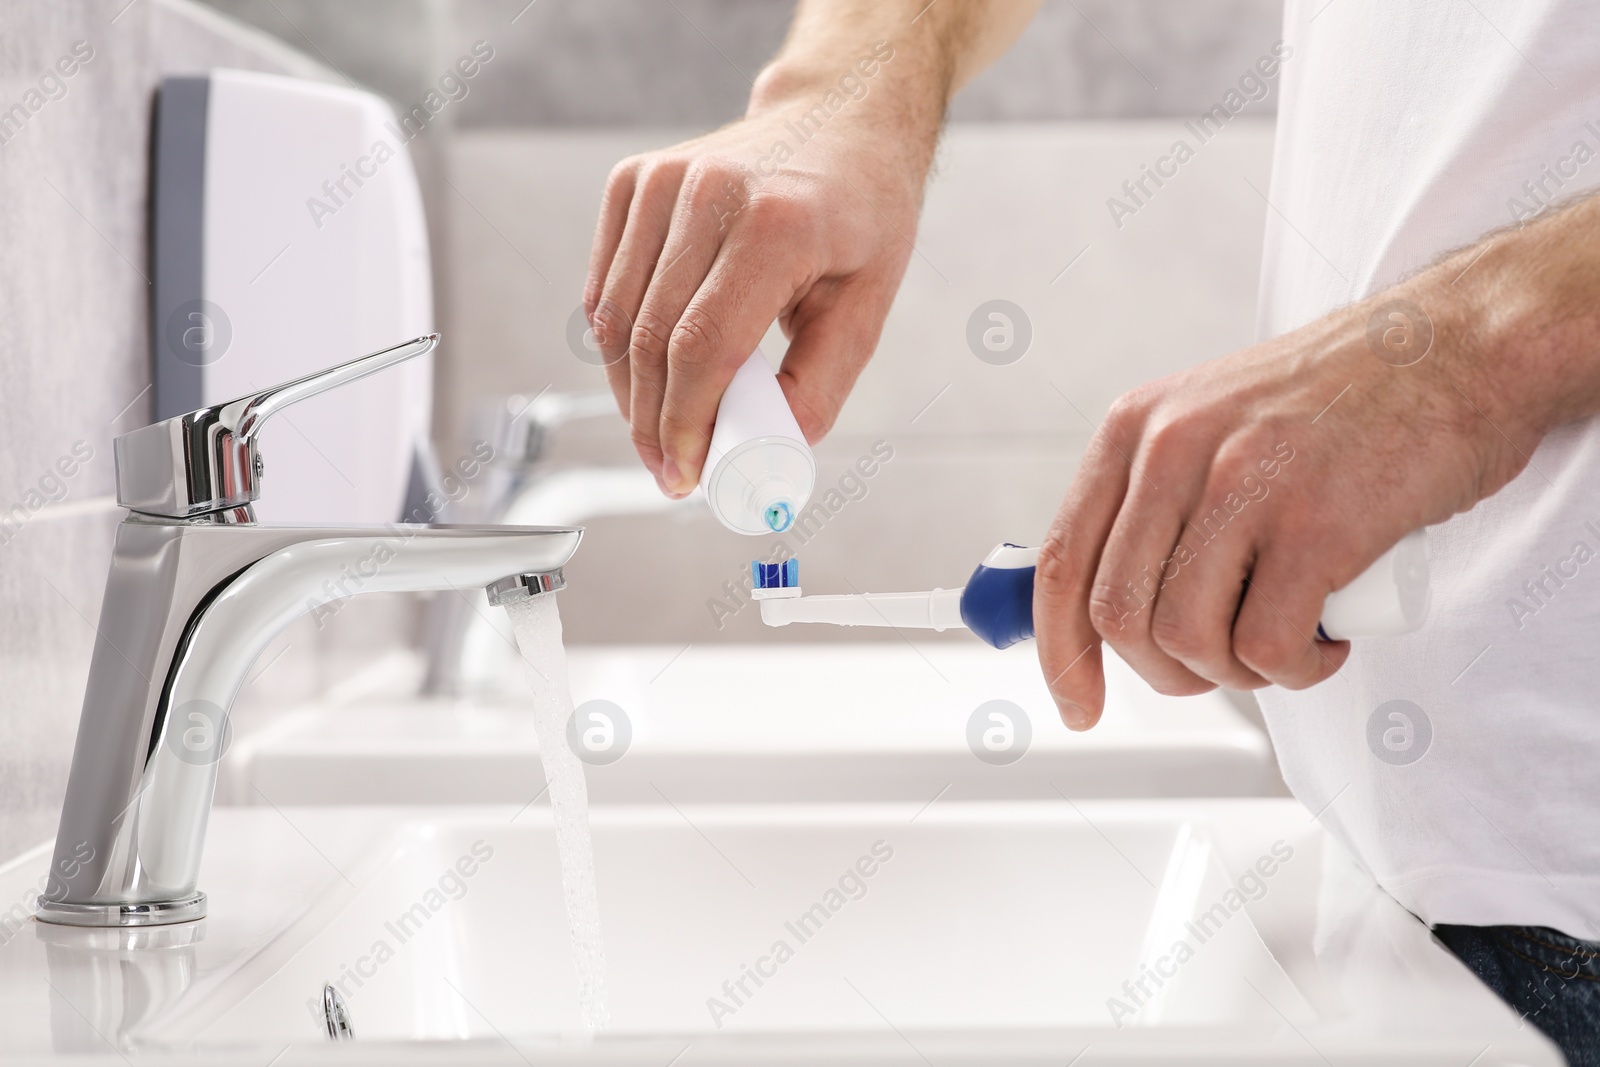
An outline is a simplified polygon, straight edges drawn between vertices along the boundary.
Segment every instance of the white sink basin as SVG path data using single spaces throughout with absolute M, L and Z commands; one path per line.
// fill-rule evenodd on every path
M 902 801 L 924 803 L 942 791 L 944 799 L 1052 799 L 1068 797 L 1245 796 L 1269 792 L 1275 779 L 1268 742 L 1219 693 L 1181 699 L 1157 695 L 1108 653 L 1108 711 L 1094 731 L 1075 735 L 1062 726 L 1044 685 L 1031 643 L 999 653 L 975 642 L 968 644 L 669 647 L 576 647 L 569 652 L 574 700 L 606 699 L 623 709 L 632 737 L 620 759 L 588 768 L 592 798 L 621 803 Z M 301 708 L 240 739 L 223 763 L 220 803 L 351 804 L 525 803 L 544 787 L 536 740 L 526 704 L 429 702 L 401 696 Z M 1016 762 L 986 762 L 973 754 L 968 722 L 980 704 L 1006 700 L 1025 713 L 1032 739 Z
M 1558 1065 L 1559 1058 L 1328 842 L 1303 808 L 1288 800 L 1054 802 L 737 806 L 623 806 L 596 809 L 593 824 L 611 994 L 611 1030 L 594 1040 L 581 1036 L 549 808 L 339 809 L 218 809 L 200 884 L 211 894 L 211 916 L 194 924 L 126 935 L 25 924 L 0 950 L 0 1056 L 135 1052 L 145 1058 L 264 1064 L 293 1044 L 285 1063 L 332 1056 L 313 1006 L 326 979 L 343 984 L 357 1037 L 340 1062 L 434 1063 L 578 1062 L 591 1063 L 747 1062 L 934 1063 L 1072 1062 L 1087 1046 L 1122 1063 L 1389 1062 Z M 0 901 L 23 900 L 49 860 L 42 850 L 0 872 Z M 1256 899 L 1232 898 L 1231 884 L 1256 864 L 1272 872 L 1241 884 Z M 1138 997 L 1129 990 L 1151 969 L 1170 975 Z M 1179 941 L 1193 954 L 1175 963 Z

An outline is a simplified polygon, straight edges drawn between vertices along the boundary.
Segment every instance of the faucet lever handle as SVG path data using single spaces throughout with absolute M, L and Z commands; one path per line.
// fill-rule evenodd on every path
M 265 420 L 285 407 L 336 387 L 356 381 L 394 365 L 429 352 L 438 344 L 440 334 L 432 333 L 265 389 L 222 405 L 223 412 L 235 411 L 238 434 L 247 440 L 254 438 Z
M 143 514 L 182 519 L 245 506 L 259 497 L 262 467 L 256 444 L 262 424 L 273 414 L 294 403 L 432 351 L 440 336 L 432 333 L 236 399 L 157 422 L 117 437 L 114 443 L 118 504 Z

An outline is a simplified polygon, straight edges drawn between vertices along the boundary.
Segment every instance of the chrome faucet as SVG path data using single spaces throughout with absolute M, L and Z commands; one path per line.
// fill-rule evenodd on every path
M 140 926 L 196 920 L 206 912 L 205 894 L 195 888 L 229 710 L 247 672 L 267 644 L 296 618 L 357 592 L 471 590 L 490 585 L 526 596 L 561 588 L 560 572 L 582 538 L 581 528 L 400 525 L 322 529 L 257 525 L 252 511 L 264 471 L 257 440 L 262 423 L 290 404 L 433 350 L 439 335 L 431 334 L 221 405 L 207 407 L 123 434 L 114 441 L 118 502 L 130 511 L 118 528 L 51 870 L 37 913 L 42 921 L 79 926 Z

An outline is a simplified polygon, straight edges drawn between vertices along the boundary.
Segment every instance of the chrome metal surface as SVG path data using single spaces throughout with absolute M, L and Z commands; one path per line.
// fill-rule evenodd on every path
M 48 984 L 48 1024 L 54 1051 L 103 1058 L 108 1051 L 129 1052 L 139 1046 L 138 1032 L 192 990 L 200 970 L 196 950 L 206 939 L 207 923 L 196 922 L 117 928 L 89 928 L 40 922 L 31 924 L 36 945 L 43 950 L 44 973 Z M 14 1020 L 7 1032 L 5 1053 L 12 1056 L 18 1053 Z
M 138 513 L 173 518 L 185 518 L 244 506 L 258 498 L 264 467 L 256 442 L 264 421 L 289 405 L 431 351 L 440 337 L 431 333 L 328 369 L 218 405 L 203 408 L 120 435 L 114 443 L 118 503 Z
M 38 902 L 38 916 L 42 921 L 59 925 L 89 927 L 126 927 L 159 926 L 202 919 L 207 913 L 206 895 L 201 891 L 187 897 L 170 901 L 139 904 L 80 904 L 52 901 L 42 896 Z
M 119 922 L 120 906 L 172 903 L 193 896 L 229 711 L 248 670 L 272 638 L 302 614 L 324 620 L 339 610 L 338 601 L 358 593 L 474 589 L 511 574 L 554 572 L 569 560 L 583 535 L 581 529 L 427 525 L 329 529 L 160 521 L 133 515 L 119 525 L 56 846 L 50 882 L 41 901 L 40 919 L 86 923 L 92 915 Z
M 501 606 L 516 601 L 560 591 L 566 587 L 563 570 L 559 569 L 546 573 L 532 573 L 509 576 L 489 584 L 485 589 L 490 605 Z
M 597 417 L 620 416 L 614 397 L 608 390 L 582 393 L 545 392 L 533 397 L 513 395 L 502 398 L 482 418 L 485 439 L 495 446 L 497 456 L 507 463 L 532 464 L 543 458 L 552 432 L 568 422 Z
M 228 713 L 248 671 L 270 640 L 301 615 L 312 614 L 320 624 L 339 610 L 341 600 L 359 593 L 474 590 L 506 576 L 558 573 L 582 540 L 581 528 L 423 524 L 321 529 L 256 525 L 248 504 L 230 505 L 191 519 L 132 513 L 118 527 L 49 879 L 39 902 L 39 919 L 62 924 L 131 926 L 187 921 L 205 913 L 196 883 L 220 757 L 226 747 Z M 236 415 L 210 422 L 250 448 L 260 422 L 282 406 L 433 348 L 436 334 L 246 398 Z
M 349 1011 L 343 997 L 331 983 L 325 983 L 323 989 L 323 1003 L 326 1031 L 329 1039 L 337 1041 L 354 1039 L 355 1035 Z

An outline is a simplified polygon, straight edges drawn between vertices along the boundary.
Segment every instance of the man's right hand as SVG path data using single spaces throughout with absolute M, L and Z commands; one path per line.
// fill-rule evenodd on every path
M 669 495 L 685 496 L 697 483 L 722 391 L 775 319 L 791 340 L 780 378 L 803 433 L 813 442 L 826 434 L 877 341 L 884 318 L 907 265 L 925 171 L 885 143 L 895 136 L 848 112 L 854 100 L 817 130 L 805 111 L 827 93 L 816 87 L 710 134 L 668 149 L 625 159 L 610 174 L 594 242 L 584 300 L 619 405 L 628 418 L 638 453 Z M 773 157 L 775 145 L 787 145 L 792 157 L 780 165 Z M 803 144 L 795 131 L 813 133 Z
M 828 431 L 876 343 L 911 254 L 921 196 L 948 95 L 963 78 L 1007 45 L 1031 14 L 1032 5 L 1012 3 L 1005 17 L 984 18 L 991 0 L 951 0 L 936 6 L 921 0 L 812 0 L 802 5 L 784 52 L 760 75 L 745 118 L 693 141 L 626 159 L 609 175 L 591 255 L 583 301 L 613 389 L 642 459 L 669 496 L 686 496 L 698 482 L 722 392 L 775 319 L 791 341 L 778 376 L 803 432 L 813 443 Z

